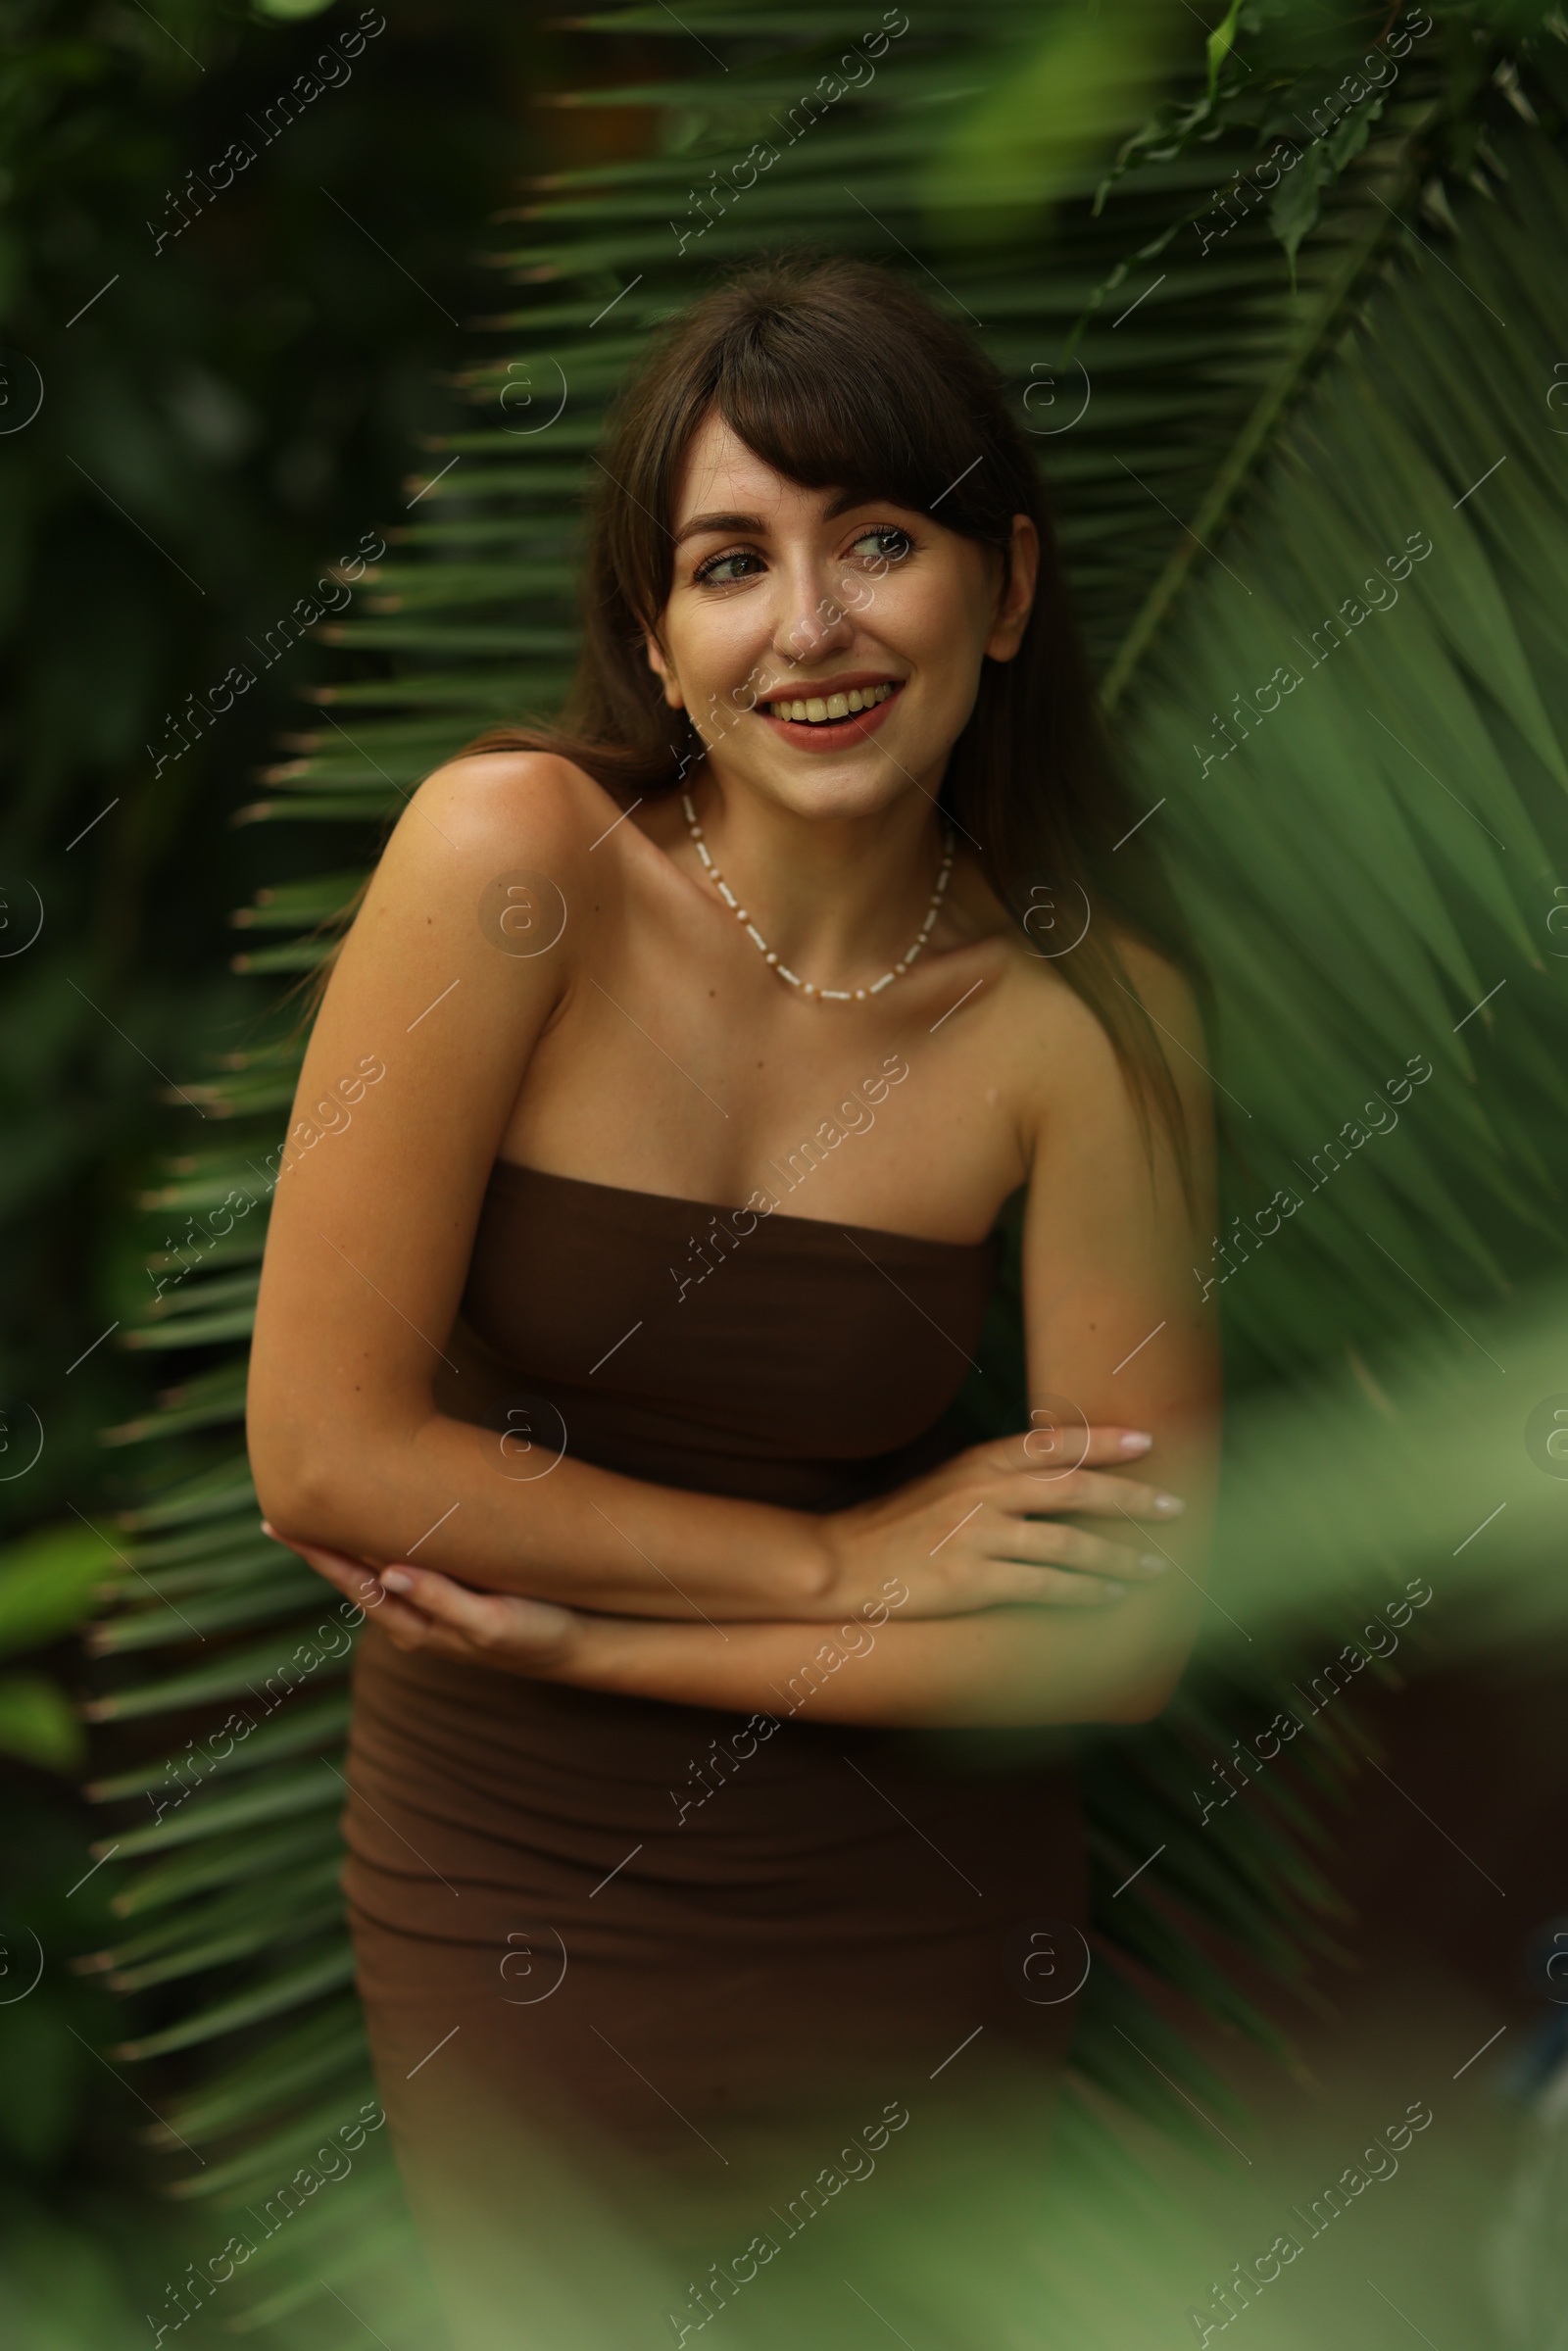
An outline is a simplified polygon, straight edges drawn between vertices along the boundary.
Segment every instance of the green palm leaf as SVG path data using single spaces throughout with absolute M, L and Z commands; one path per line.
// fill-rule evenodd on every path
M 498 265 L 520 293 L 465 381 L 479 422 L 436 448 L 354 618 L 320 633 L 388 671 L 324 688 L 251 820 L 386 822 L 418 780 L 488 718 L 552 710 L 565 685 L 581 497 L 605 405 L 645 334 L 727 259 L 797 241 L 893 260 L 979 328 L 1038 438 L 1094 659 L 1214 979 L 1213 1055 L 1235 1156 L 1215 1261 L 1239 1391 L 1377 1363 L 1414 1332 L 1462 1387 L 1465 1344 L 1444 1323 L 1557 1260 L 1563 1003 L 1547 924 L 1563 837 L 1568 622 L 1551 334 L 1568 299 L 1568 165 L 1546 131 L 1501 121 L 1521 73 L 1548 116 L 1558 72 L 1549 35 L 1521 47 L 1497 85 L 1446 73 L 1444 25 L 1408 58 L 1386 101 L 1317 151 L 1283 220 L 1247 205 L 1219 241 L 1195 226 L 1228 172 L 1251 167 L 1275 110 L 1344 67 L 1231 10 L 1096 203 L 1115 136 L 1137 133 L 1164 68 L 1152 46 L 1129 73 L 1114 36 L 1009 0 L 932 10 L 889 43 L 873 81 L 791 139 L 792 109 L 862 27 L 846 7 L 774 15 L 688 3 L 682 22 L 729 70 L 703 68 L 665 10 L 632 10 L 602 24 L 678 39 L 676 77 L 582 101 L 661 109 L 658 152 L 558 174 L 513 216 Z M 115 1908 L 136 1927 L 101 1961 L 129 1983 L 196 1984 L 123 2054 L 155 2059 L 220 2048 L 161 2096 L 165 2140 L 228 2149 L 201 2180 L 217 2197 L 289 2172 L 340 2093 L 345 2116 L 368 2090 L 344 1935 L 321 1891 L 332 1855 L 343 1696 L 325 1688 L 222 1758 L 222 1782 L 103 1841 L 127 1868 Z M 1227 1636 L 1159 1724 L 1082 1742 L 1103 1964 L 1085 1995 L 1075 2146 L 1099 2090 L 1175 2130 L 1224 2095 L 1114 1961 L 1145 1965 L 1212 2017 L 1278 2038 L 1184 1923 L 1200 1918 L 1292 1983 L 1330 1945 L 1319 1811 L 1348 1768 L 1341 1729 L 1321 1717 L 1223 1828 L 1203 1833 L 1192 1788 L 1276 1702 L 1290 1648 Z M 122 1527 L 132 1577 L 101 1634 L 103 1721 L 223 1707 L 281 1670 L 314 1622 L 294 1561 L 254 1541 L 254 1491 L 223 1430 L 243 1405 L 233 1355 L 189 1375 L 118 1443 L 160 1441 L 165 1463 Z M 189 1092 L 234 1132 L 173 1164 L 149 1205 L 197 1229 L 136 1344 L 168 1350 L 223 1347 L 247 1329 L 274 1140 L 302 1048 L 284 1027 Z M 240 927 L 291 935 L 243 954 L 253 974 L 313 969 L 359 877 L 340 873 L 260 894 Z M 1431 542 L 1385 609 L 1324 627 L 1413 533 Z M 1432 1064 L 1386 1133 L 1344 1133 L 1413 1056 Z M 105 1802 L 144 1799 L 174 1758 L 99 1783 Z M 255 2325 L 293 2316 L 316 2288 L 290 2282 L 251 2312 Z M 1255 1211 L 1283 1189 L 1300 1195 L 1289 1223 L 1260 1239 Z M 754 187 L 735 192 L 740 162 L 762 139 L 778 151 Z M 1096 98 L 1094 138 L 1058 106 L 1065 89 Z M 1017 1395 L 1016 1345 L 1000 1326 L 992 1360 Z M 1298 681 L 1261 714 L 1255 693 L 1284 668 Z M 311 2222 L 347 2242 L 348 2201 Z M 1450 10 L 1453 39 L 1473 55 L 1471 11 Z M 1449 198 L 1415 209 L 1453 159 Z M 348 2278 L 355 2256 L 342 2250 L 314 2275 Z M 136 1652 L 170 1650 L 150 1681 Z

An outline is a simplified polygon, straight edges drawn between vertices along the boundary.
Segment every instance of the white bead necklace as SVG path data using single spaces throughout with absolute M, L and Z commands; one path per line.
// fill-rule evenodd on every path
M 871 986 L 846 990 L 825 989 L 804 980 L 787 967 L 767 944 L 726 883 L 710 854 L 689 794 L 682 792 L 682 805 L 688 827 L 702 862 L 725 903 L 731 907 L 767 963 L 784 981 L 809 999 L 844 1002 L 860 1001 L 876 996 L 906 973 L 922 950 L 936 922 L 955 861 L 955 834 L 949 829 L 943 836 L 943 860 L 919 933 L 902 958 Z

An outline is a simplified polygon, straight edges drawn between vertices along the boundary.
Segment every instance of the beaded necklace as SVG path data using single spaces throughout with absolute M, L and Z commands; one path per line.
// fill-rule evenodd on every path
M 903 957 L 874 984 L 851 990 L 830 990 L 803 980 L 786 966 L 772 951 L 734 895 L 711 857 L 688 793 L 682 792 L 682 805 L 688 827 L 702 862 L 725 903 L 729 906 L 768 964 L 788 984 L 815 1001 L 861 1001 L 878 994 L 906 972 L 922 950 L 934 925 L 949 882 L 955 856 L 955 837 L 951 829 L 944 833 L 943 860 L 919 933 Z

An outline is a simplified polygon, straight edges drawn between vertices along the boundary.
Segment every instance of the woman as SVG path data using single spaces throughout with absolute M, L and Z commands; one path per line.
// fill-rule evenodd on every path
M 269 1522 L 372 1615 L 357 1665 L 346 1884 L 376 2064 L 404 2170 L 463 2344 L 530 2341 L 635 2345 L 723 2322 L 737 2341 L 819 2341 L 851 2317 L 842 2276 L 885 2318 L 925 2258 L 921 2343 L 975 2343 L 974 2278 L 1028 2306 L 1039 2211 L 1002 2190 L 1032 2179 L 1083 1973 L 1084 1861 L 1064 1751 L 1067 1725 L 1145 1720 L 1165 1702 L 1193 1635 L 1215 1440 L 1216 1348 L 1188 1266 L 1211 1217 L 1203 1048 L 1189 989 L 1160 934 L 1147 838 L 1101 755 L 1038 481 L 988 367 L 962 336 L 886 273 L 840 260 L 753 269 L 674 321 L 622 400 L 598 464 L 582 676 L 564 734 L 492 734 L 426 780 L 396 828 L 331 975 L 310 1045 L 261 1288 L 250 1402 L 251 1456 Z M 997 1268 L 999 1213 L 1020 1195 L 1029 1397 L 1016 1435 L 957 1450 L 941 1424 L 974 1358 Z

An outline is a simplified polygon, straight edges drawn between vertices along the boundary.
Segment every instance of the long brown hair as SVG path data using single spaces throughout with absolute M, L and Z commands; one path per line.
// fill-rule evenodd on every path
M 616 398 L 597 462 L 583 588 L 584 650 L 559 726 L 493 726 L 458 755 L 545 749 L 568 756 L 623 805 L 672 790 L 698 748 L 646 662 L 645 634 L 657 629 L 670 590 L 673 509 L 689 443 L 708 415 L 717 414 L 759 458 L 792 482 L 920 511 L 1010 561 L 1012 516 L 1027 514 L 1040 533 L 1041 564 L 1033 608 L 1017 656 L 1004 663 L 986 658 L 974 709 L 949 759 L 940 805 L 975 846 L 990 886 L 1023 926 L 1045 889 L 1090 915 L 1086 935 L 1055 966 L 1102 1023 L 1126 1077 L 1148 1140 L 1151 1109 L 1169 1135 L 1186 1181 L 1185 1123 L 1161 1043 L 1118 955 L 1113 929 L 1144 939 L 1200 984 L 1202 974 L 1146 836 L 1127 837 L 1141 813 L 1110 759 L 1072 615 L 1045 490 L 995 369 L 969 338 L 886 269 L 844 257 L 786 256 L 745 266 L 669 322 Z

